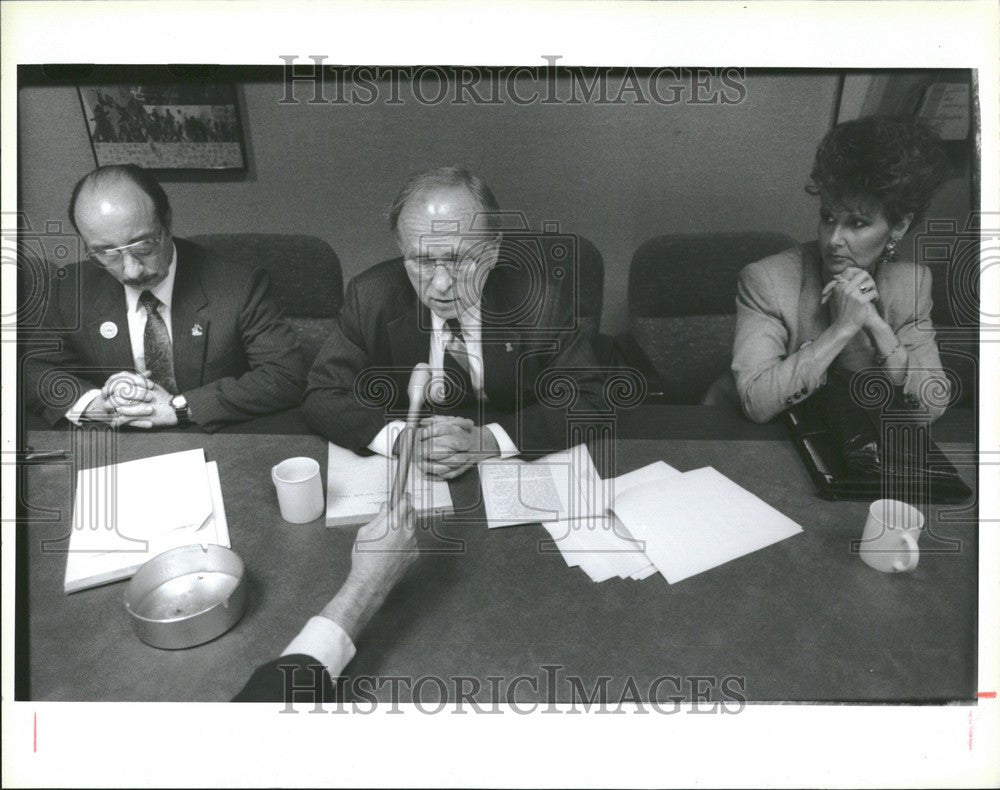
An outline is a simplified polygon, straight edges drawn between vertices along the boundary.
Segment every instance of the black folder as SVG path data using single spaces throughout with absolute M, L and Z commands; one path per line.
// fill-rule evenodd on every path
M 785 416 L 792 437 L 821 498 L 832 500 L 870 501 L 882 498 L 892 498 L 915 503 L 961 503 L 968 500 L 973 492 L 960 478 L 956 469 L 932 439 L 930 422 L 914 412 L 912 421 L 906 420 L 900 398 L 893 399 L 896 412 L 863 408 L 852 401 L 848 391 L 835 385 L 819 391 L 812 397 L 786 411 Z M 868 445 L 869 440 L 877 444 L 877 469 L 865 469 L 863 464 L 849 463 L 845 449 Z M 894 417 L 899 425 L 905 425 L 908 441 L 886 443 L 882 421 Z

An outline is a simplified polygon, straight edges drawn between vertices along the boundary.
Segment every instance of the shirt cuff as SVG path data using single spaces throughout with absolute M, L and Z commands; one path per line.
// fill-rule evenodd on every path
M 281 655 L 305 654 L 316 659 L 325 666 L 332 679 L 337 678 L 345 667 L 353 658 L 356 652 L 355 646 L 345 631 L 335 621 L 323 616 L 313 616 L 286 648 Z
M 388 423 L 375 437 L 367 447 L 372 451 L 387 457 L 392 457 L 395 440 L 405 427 L 406 423 L 401 420 L 395 420 Z
M 65 415 L 66 419 L 77 426 L 81 425 L 81 421 L 83 414 L 92 402 L 100 393 L 101 389 L 92 389 L 85 393 L 70 409 Z
M 500 459 L 506 459 L 519 455 L 518 449 L 502 426 L 497 423 L 490 423 L 485 426 L 493 435 L 497 442 L 500 450 Z

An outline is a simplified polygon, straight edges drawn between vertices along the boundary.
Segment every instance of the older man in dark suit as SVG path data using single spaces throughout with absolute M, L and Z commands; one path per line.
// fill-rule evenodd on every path
M 115 426 L 154 428 L 192 421 L 208 431 L 257 416 L 296 406 L 301 398 L 306 369 L 294 331 L 282 321 L 279 309 L 270 295 L 268 273 L 217 261 L 199 246 L 171 236 L 172 215 L 166 193 L 151 175 L 136 165 L 99 167 L 78 182 L 70 202 L 70 216 L 87 249 L 92 262 L 68 267 L 66 278 L 54 280 L 43 325 L 52 341 L 45 351 L 30 354 L 25 361 L 25 398 L 53 425 L 65 418 L 72 422 L 99 421 Z
M 310 425 L 334 443 L 354 449 L 365 447 L 390 456 L 400 423 L 386 419 L 405 407 L 407 376 L 416 363 L 428 363 L 434 373 L 427 400 L 435 413 L 423 420 L 416 448 L 417 464 L 424 472 L 450 480 L 482 459 L 554 451 L 567 446 L 567 409 L 586 409 L 600 401 L 602 384 L 591 347 L 575 319 L 570 260 L 556 267 L 545 261 L 539 246 L 503 238 L 496 199 L 482 180 L 460 167 L 446 167 L 416 176 L 398 194 L 390 210 L 390 223 L 403 257 L 384 262 L 356 277 L 348 286 L 337 328 L 321 350 L 310 373 L 303 408 Z

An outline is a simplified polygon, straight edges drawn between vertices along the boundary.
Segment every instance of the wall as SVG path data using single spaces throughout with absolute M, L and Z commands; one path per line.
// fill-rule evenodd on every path
M 536 228 L 545 220 L 558 220 L 564 230 L 586 234 L 604 253 L 606 268 L 603 330 L 617 333 L 626 327 L 627 271 L 633 250 L 647 238 L 661 233 L 721 230 L 777 230 L 799 239 L 813 237 L 816 205 L 803 191 L 815 146 L 833 118 L 837 87 L 836 74 L 750 74 L 744 101 L 735 105 L 567 105 L 423 106 L 412 100 L 400 105 L 281 105 L 281 81 L 247 81 L 240 88 L 252 169 L 237 179 L 163 179 L 173 204 L 177 235 L 245 231 L 310 233 L 324 238 L 340 254 L 346 279 L 396 251 L 384 221 L 386 207 L 405 176 L 422 168 L 461 162 L 487 179 L 505 208 L 524 210 Z M 65 205 L 74 181 L 95 165 L 79 100 L 74 87 L 37 85 L 19 91 L 20 205 L 34 228 L 51 219 L 65 220 Z M 309 86 L 298 87 L 302 100 L 312 95 Z

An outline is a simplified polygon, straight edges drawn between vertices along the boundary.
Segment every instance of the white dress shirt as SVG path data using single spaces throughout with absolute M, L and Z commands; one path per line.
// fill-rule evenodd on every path
M 143 290 L 150 290 L 162 303 L 158 311 L 165 323 L 169 336 L 172 342 L 172 320 L 171 316 L 172 294 L 177 265 L 177 254 L 175 246 L 166 278 L 154 287 L 149 289 L 140 289 L 127 285 L 123 286 L 125 293 L 127 326 L 129 334 L 134 370 L 140 372 L 145 370 L 144 335 L 147 318 L 146 308 L 138 301 Z M 67 420 L 79 425 L 83 413 L 101 390 L 97 388 L 86 392 L 71 408 L 66 415 Z
M 356 652 L 355 644 L 338 623 L 325 616 L 313 616 L 286 648 L 281 655 L 305 654 L 316 659 L 325 666 L 334 682 L 344 668 L 353 658 Z
M 482 355 L 480 310 L 478 303 L 461 315 L 459 321 L 468 354 L 470 380 L 478 396 L 485 400 L 485 374 Z M 444 376 L 444 355 L 448 342 L 453 338 L 443 319 L 431 310 L 432 329 L 428 364 L 432 372 L 429 394 L 433 393 L 436 381 L 440 382 Z M 403 420 L 395 420 L 387 424 L 376 436 L 368 446 L 371 451 L 391 457 L 393 445 L 398 435 L 406 425 Z M 485 426 L 495 438 L 500 449 L 500 458 L 510 458 L 519 454 L 518 449 L 505 430 L 497 423 L 491 423 Z

